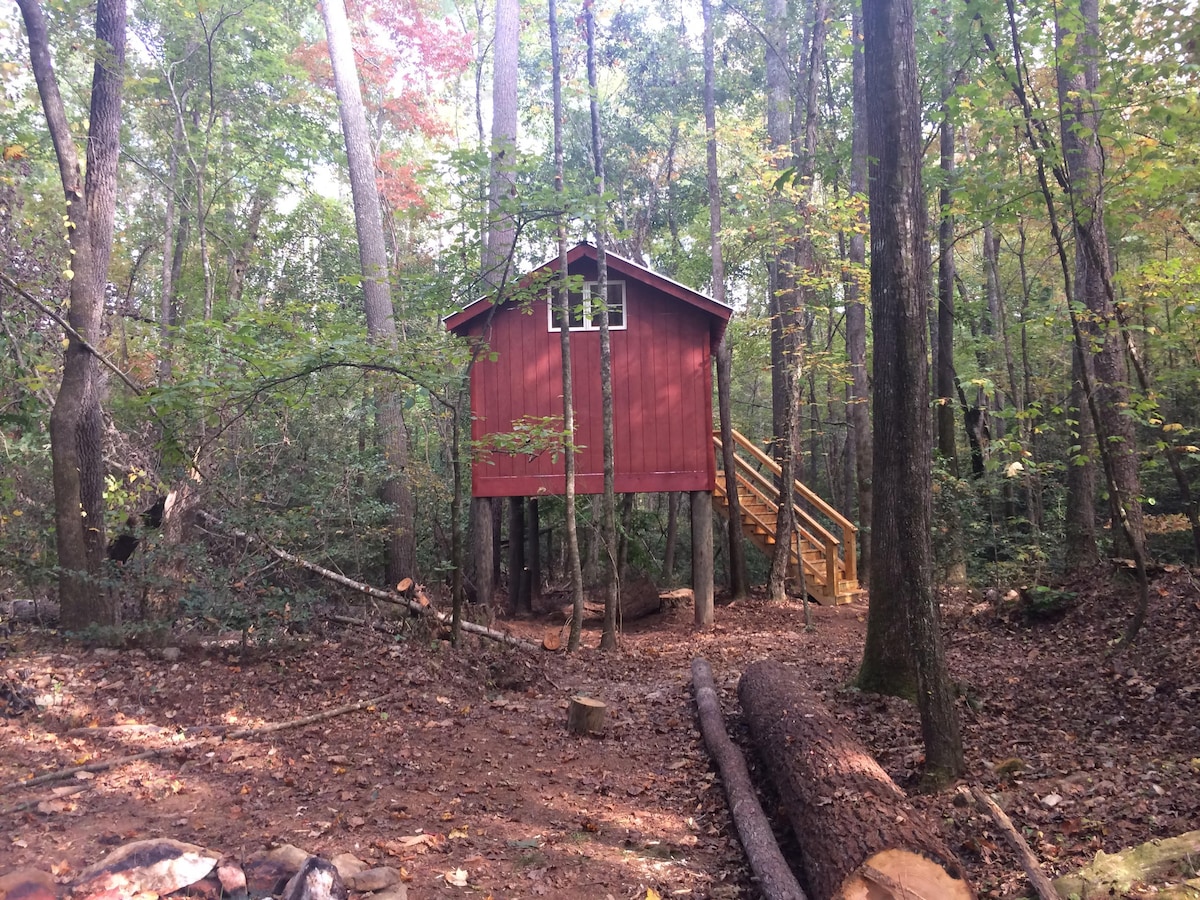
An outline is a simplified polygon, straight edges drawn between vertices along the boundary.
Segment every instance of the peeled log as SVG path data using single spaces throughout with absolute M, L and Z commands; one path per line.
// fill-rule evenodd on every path
M 569 701 L 567 730 L 574 734 L 581 734 L 598 733 L 603 731 L 606 706 L 603 702 L 586 696 L 576 695 Z
M 739 697 L 755 744 L 778 791 L 798 841 L 812 900 L 957 900 L 976 896 L 965 880 L 960 862 L 868 752 L 837 722 L 794 673 L 775 662 L 760 662 L 748 667 L 739 683 Z

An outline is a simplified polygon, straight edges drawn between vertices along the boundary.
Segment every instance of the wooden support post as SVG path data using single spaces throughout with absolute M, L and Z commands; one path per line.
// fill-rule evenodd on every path
M 712 496 L 710 491 L 693 491 L 691 496 L 692 566 L 692 582 L 694 598 L 695 626 L 702 631 L 712 629 L 714 622 L 714 556 L 712 514 Z

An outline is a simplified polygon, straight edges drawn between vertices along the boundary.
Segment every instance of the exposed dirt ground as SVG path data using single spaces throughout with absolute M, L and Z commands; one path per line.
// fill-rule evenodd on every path
M 800 603 L 777 606 L 754 600 L 719 607 L 715 632 L 697 636 L 687 607 L 649 618 L 626 630 L 618 652 L 532 655 L 470 640 L 457 650 L 418 629 L 399 639 L 360 629 L 329 629 L 259 648 L 184 646 L 181 659 L 164 659 L 159 651 L 89 651 L 62 645 L 46 633 L 19 624 L 1 644 L 0 785 L 0 874 L 21 864 L 51 866 L 63 881 L 119 843 L 162 834 L 239 856 L 281 841 L 327 856 L 346 850 L 374 863 L 404 866 L 414 899 L 460 893 L 485 897 L 644 898 L 651 887 L 662 896 L 756 897 L 714 772 L 699 739 L 689 687 L 689 661 L 700 653 L 712 664 L 734 739 L 746 741 L 736 706 L 736 681 L 745 664 L 768 655 L 793 663 L 903 787 L 913 789 L 921 757 L 917 713 L 909 704 L 850 691 L 865 631 L 865 603 L 814 610 L 815 632 L 805 632 Z M 947 594 L 944 609 L 949 661 L 960 692 L 971 783 L 996 793 L 1052 875 L 1076 868 L 1095 854 L 1200 827 L 1200 596 L 1195 575 L 1181 569 L 1155 579 L 1150 622 L 1134 647 L 1113 656 L 1109 642 L 1122 631 L 1134 593 L 1117 575 L 1080 586 L 1079 604 L 1056 622 L 1028 625 L 996 595 Z M 949 791 L 918 799 L 960 853 L 982 897 L 1023 897 L 1025 878 L 991 821 Z M 211 728 L 241 728 L 284 721 L 395 691 L 397 696 L 365 710 L 251 739 L 181 746 Z M 33 775 L 175 743 L 177 752 L 71 780 L 13 787 Z M 565 731 L 567 698 L 581 691 L 609 703 L 608 728 L 601 738 L 574 737 Z M 468 887 L 453 887 L 443 876 L 464 869 Z M 21 712 L 19 698 L 35 695 L 40 706 Z M 541 624 L 513 625 L 540 638 Z M 64 785 L 82 791 L 56 798 Z

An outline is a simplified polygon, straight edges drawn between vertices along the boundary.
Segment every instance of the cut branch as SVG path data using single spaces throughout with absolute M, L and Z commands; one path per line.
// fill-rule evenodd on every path
M 1030 847 L 1005 812 L 980 787 L 974 787 L 971 792 L 975 798 L 991 816 L 994 821 L 1004 834 L 1016 854 L 1029 881 L 1041 900 L 1060 900 L 1059 894 L 1041 868 Z
M 450 617 L 418 601 L 356 581 L 345 576 L 276 547 L 262 539 L 227 525 L 215 516 L 201 511 L 197 515 L 206 526 L 218 533 L 264 547 L 270 553 L 280 559 L 298 566 L 336 583 L 380 600 L 407 608 L 415 614 L 433 617 L 442 624 L 450 626 Z M 538 651 L 538 645 L 512 635 L 464 620 L 461 624 L 463 630 L 524 650 Z

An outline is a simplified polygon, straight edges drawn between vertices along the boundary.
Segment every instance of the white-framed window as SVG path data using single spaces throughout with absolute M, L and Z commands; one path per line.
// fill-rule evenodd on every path
M 569 330 L 574 331 L 599 331 L 604 310 L 597 291 L 597 282 L 584 282 L 581 291 L 569 291 L 568 296 Z M 615 330 L 626 329 L 626 300 L 625 281 L 611 281 L 607 283 L 608 302 L 607 307 L 609 328 Z M 551 288 L 549 294 L 549 329 L 553 331 L 562 329 L 562 318 L 555 302 L 555 289 Z

